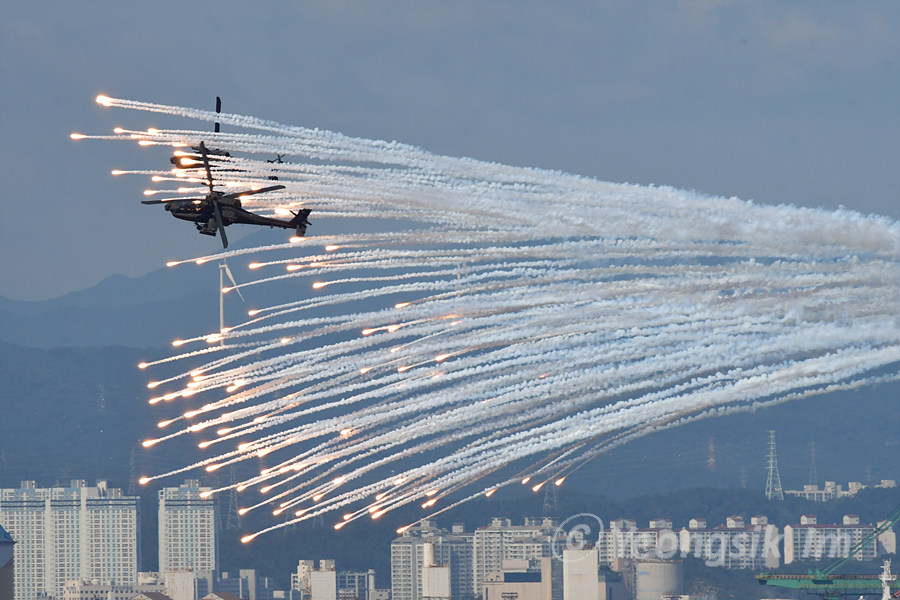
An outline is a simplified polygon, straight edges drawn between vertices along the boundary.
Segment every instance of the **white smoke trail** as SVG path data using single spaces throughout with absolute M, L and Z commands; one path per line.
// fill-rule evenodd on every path
M 274 176 L 286 189 L 252 197 L 252 210 L 277 214 L 312 208 L 312 218 L 376 218 L 389 229 L 316 237 L 313 224 L 304 240 L 175 261 L 169 265 L 251 255 L 254 278 L 238 287 L 316 279 L 309 293 L 251 311 L 249 319 L 225 332 L 178 342 L 178 346 L 223 340 L 225 345 L 190 351 L 150 363 L 207 360 L 184 373 L 152 384 L 167 390 L 151 402 L 203 393 L 206 404 L 160 423 L 182 429 L 147 443 L 216 430 L 199 443 L 212 456 L 149 480 L 201 467 L 207 470 L 271 455 L 276 464 L 226 489 L 258 487 L 265 498 L 247 509 L 270 505 L 291 517 L 269 529 L 355 505 L 336 526 L 418 501 L 428 510 L 447 497 L 451 506 L 472 496 L 459 491 L 490 476 L 500 479 L 475 495 L 518 481 L 559 485 L 590 457 L 644 434 L 703 418 L 759 408 L 792 399 L 899 379 L 900 355 L 900 223 L 852 212 L 760 205 L 666 188 L 607 183 L 566 174 L 435 155 L 401 143 L 361 139 L 242 116 L 102 97 L 101 104 L 219 122 L 263 133 L 210 133 L 199 130 L 117 130 L 113 136 L 82 136 L 185 148 L 200 143 L 232 153 L 211 165 L 218 185 L 240 188 L 268 185 Z M 186 182 L 201 188 L 205 180 L 197 168 L 173 171 L 133 170 L 165 185 Z M 185 189 L 149 192 L 161 197 L 181 197 Z M 287 156 L 287 163 L 266 162 L 275 154 Z

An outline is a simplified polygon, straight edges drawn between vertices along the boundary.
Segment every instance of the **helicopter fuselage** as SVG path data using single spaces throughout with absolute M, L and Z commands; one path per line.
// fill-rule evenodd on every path
M 216 230 L 213 201 L 217 201 L 221 215 L 223 227 L 236 223 L 260 225 L 290 229 L 296 229 L 299 223 L 262 216 L 243 209 L 239 198 L 229 197 L 219 192 L 208 194 L 205 199 L 188 200 L 166 203 L 165 210 L 169 212 L 176 218 L 196 223 L 199 231 L 211 235 L 215 235 Z
M 172 214 L 175 218 L 200 223 L 205 223 L 214 218 L 213 199 L 218 201 L 223 220 L 225 226 L 240 221 L 232 217 L 232 210 L 236 209 L 249 214 L 241 208 L 241 203 L 239 199 L 223 199 L 224 194 L 216 192 L 215 196 L 211 193 L 201 200 L 189 200 L 167 203 L 164 209 Z

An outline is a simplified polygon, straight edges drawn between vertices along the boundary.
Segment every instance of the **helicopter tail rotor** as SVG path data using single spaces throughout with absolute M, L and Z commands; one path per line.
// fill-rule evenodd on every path
M 310 224 L 307 218 L 311 212 L 311 209 L 303 209 L 296 213 L 293 219 L 288 223 L 295 228 L 297 237 L 305 237 L 306 229 Z

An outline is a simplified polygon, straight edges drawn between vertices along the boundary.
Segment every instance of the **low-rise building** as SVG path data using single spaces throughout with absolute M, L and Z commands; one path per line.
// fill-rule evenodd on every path
M 870 487 L 856 481 L 850 481 L 845 488 L 833 481 L 826 481 L 824 487 L 820 489 L 818 485 L 812 484 L 804 485 L 801 490 L 784 490 L 786 494 L 812 501 L 820 502 L 824 502 L 836 499 L 855 496 L 861 490 Z M 875 488 L 897 488 L 896 480 L 881 480 L 880 483 L 873 486 Z
M 562 587 L 564 600 L 624 600 L 626 596 L 626 590 L 621 574 L 613 572 L 601 564 L 599 558 L 599 550 L 595 547 L 587 547 L 580 549 L 564 549 L 562 557 Z
M 530 559 L 508 559 L 504 560 L 500 570 L 495 572 L 490 572 L 485 576 L 481 596 L 484 600 L 504 600 L 508 598 L 518 600 L 550 600 L 562 595 L 562 576 L 554 577 L 554 562 L 558 570 L 561 562 L 550 557 L 542 557 Z
M 204 589 L 211 589 L 217 592 L 228 592 L 245 600 L 272 600 L 275 596 L 275 584 L 273 579 L 261 575 L 254 569 L 241 569 L 236 572 L 221 572 L 212 580 L 211 584 L 203 582 L 207 585 L 198 585 L 198 597 Z M 199 574 L 203 576 L 208 574 Z
M 62 598 L 64 600 L 131 600 L 141 594 L 148 596 L 152 594 L 164 595 L 171 600 L 182 600 L 177 595 L 173 595 L 166 581 L 155 572 L 138 572 L 136 584 L 118 584 L 113 581 L 101 581 L 97 579 L 79 579 L 66 582 Z M 193 593 L 188 600 L 194 600 Z

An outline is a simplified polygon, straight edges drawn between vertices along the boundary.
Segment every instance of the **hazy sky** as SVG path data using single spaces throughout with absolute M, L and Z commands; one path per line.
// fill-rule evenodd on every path
M 115 142 L 69 141 L 71 131 L 106 134 L 115 126 L 142 127 L 164 124 L 161 117 L 98 107 L 96 94 L 211 109 L 216 95 L 224 97 L 225 110 L 360 136 L 400 140 L 440 153 L 567 171 L 613 181 L 664 184 L 761 202 L 849 208 L 900 217 L 900 3 L 799 1 L 593 2 L 264 2 L 57 2 L 0 0 L 0 200 L 0 295 L 18 299 L 43 299 L 92 285 L 111 274 L 143 275 L 167 261 L 214 250 L 219 240 L 199 235 L 158 208 L 140 205 L 146 178 L 111 178 L 112 168 L 160 168 L 169 155 Z M 233 229 L 228 237 L 237 240 L 248 232 Z M 187 128 L 195 123 L 176 121 L 168 125 Z

